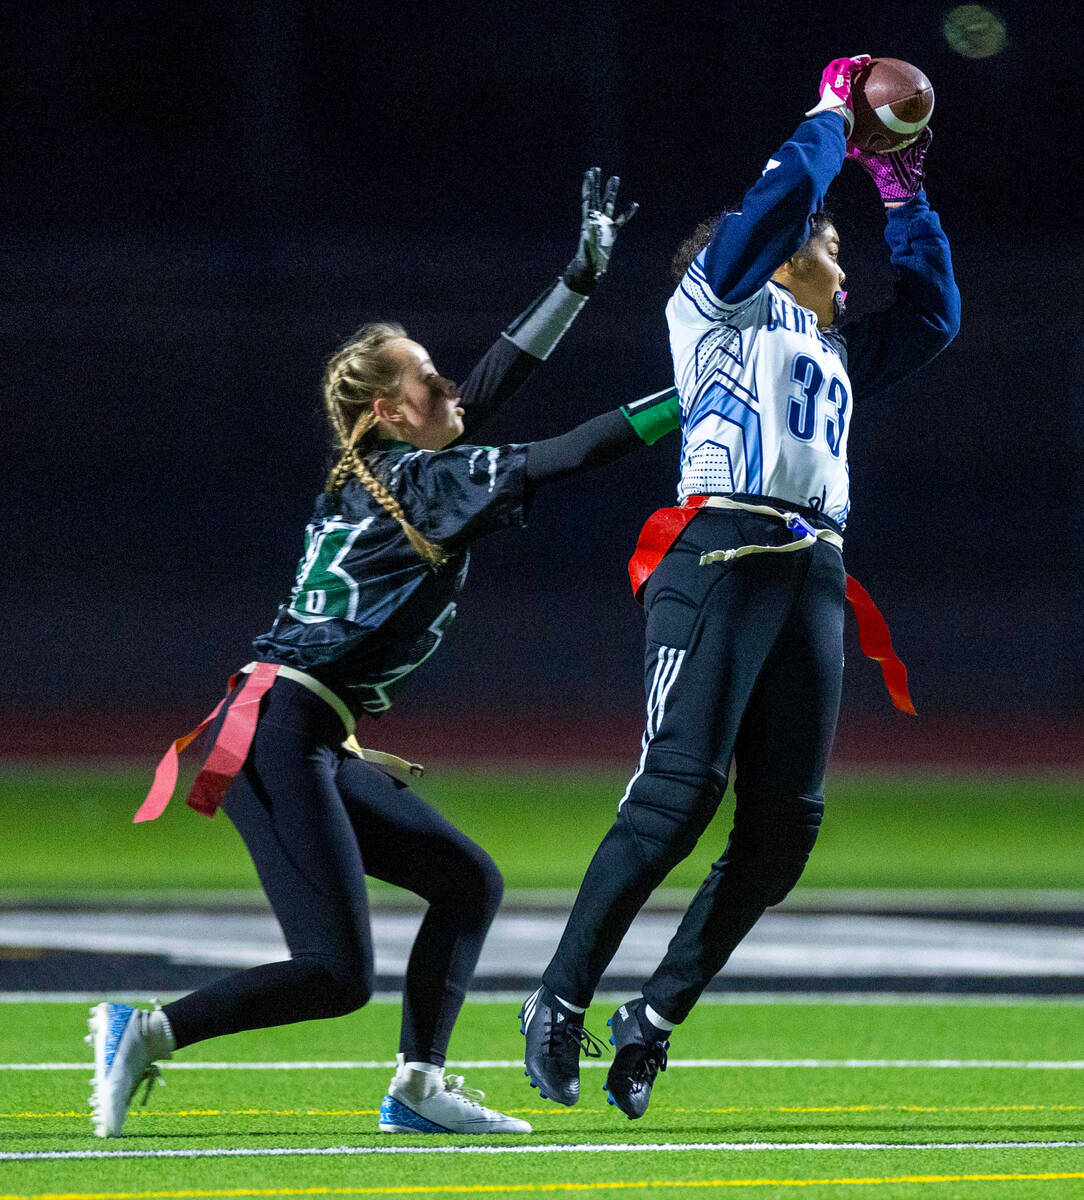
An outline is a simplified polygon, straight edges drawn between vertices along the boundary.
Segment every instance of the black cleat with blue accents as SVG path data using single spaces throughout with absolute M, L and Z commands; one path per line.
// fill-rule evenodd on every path
M 641 999 L 621 1005 L 607 1022 L 612 1031 L 611 1042 L 615 1048 L 615 1058 L 604 1085 L 610 1104 L 616 1105 L 631 1119 L 639 1119 L 646 1112 L 657 1073 L 666 1070 L 669 1042 L 660 1029 L 657 1037 L 652 1035 L 653 1028 L 644 1014 L 645 1001 Z
M 602 1044 L 583 1027 L 583 1014 L 574 1012 L 563 1005 L 545 986 L 540 986 L 525 1002 L 519 1013 L 521 1033 L 526 1037 L 525 1072 L 532 1087 L 538 1087 L 541 1096 L 567 1106 L 574 1106 L 580 1097 L 579 1060 L 581 1049 L 586 1057 L 601 1057 Z

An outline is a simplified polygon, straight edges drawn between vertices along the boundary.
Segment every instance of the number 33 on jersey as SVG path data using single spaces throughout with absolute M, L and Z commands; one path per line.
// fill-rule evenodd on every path
M 814 313 L 797 304 L 786 289 L 770 281 L 737 305 L 726 305 L 711 291 L 699 259 L 692 264 L 666 308 L 676 375 L 682 408 L 682 450 L 679 501 L 691 495 L 735 493 L 784 498 L 816 508 L 843 525 L 850 507 L 846 450 L 852 393 L 841 352 L 844 343 L 834 330 L 820 331 Z M 780 379 L 790 381 L 785 391 L 778 386 Z

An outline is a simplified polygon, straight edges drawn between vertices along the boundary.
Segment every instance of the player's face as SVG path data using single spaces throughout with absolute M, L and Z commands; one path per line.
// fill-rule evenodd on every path
M 819 325 L 823 328 L 832 324 L 835 318 L 835 296 L 843 287 L 846 277 L 839 263 L 839 237 L 834 227 L 829 225 L 812 238 L 801 257 L 791 260 L 789 278 L 786 283 L 798 302 L 816 313 Z
M 397 437 L 422 449 L 437 450 L 444 448 L 464 432 L 463 411 L 459 404 L 458 386 L 438 374 L 427 351 L 417 343 L 404 338 L 396 349 L 404 368 L 399 390 L 391 406 L 399 419 L 392 424 Z

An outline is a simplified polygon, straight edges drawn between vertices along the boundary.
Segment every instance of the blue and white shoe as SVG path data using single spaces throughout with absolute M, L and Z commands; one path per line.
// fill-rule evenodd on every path
M 94 1073 L 90 1100 L 94 1130 L 98 1137 L 120 1137 L 132 1100 L 139 1086 L 145 1082 L 144 1106 L 155 1080 L 160 1081 L 160 1071 L 151 1056 L 147 1025 L 151 1013 L 125 1004 L 102 1003 L 90 1008 L 89 1033 L 85 1039 L 94 1048 Z
M 413 1070 L 406 1066 L 402 1053 L 397 1055 L 398 1068 L 380 1108 L 379 1128 L 382 1133 L 422 1134 L 491 1134 L 530 1133 L 533 1129 L 528 1122 L 491 1110 L 483 1105 L 484 1092 L 465 1087 L 463 1076 Z

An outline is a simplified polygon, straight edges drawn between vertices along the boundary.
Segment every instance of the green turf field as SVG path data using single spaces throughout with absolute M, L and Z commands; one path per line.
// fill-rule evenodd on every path
M 497 1002 L 474 995 L 456 1028 L 451 1057 L 492 1105 L 532 1121 L 533 1134 L 505 1139 L 406 1138 L 375 1133 L 376 1116 L 397 1042 L 398 1007 L 380 1002 L 349 1018 L 253 1033 L 200 1045 L 178 1055 L 146 1109 L 133 1112 L 125 1139 L 101 1141 L 90 1134 L 86 1005 L 3 1003 L 0 1013 L 0 1200 L 180 1200 L 187 1197 L 465 1195 L 701 1196 L 707 1194 L 833 1197 L 1066 1198 L 1084 1194 L 1084 1005 L 1068 1001 L 885 1003 L 719 1003 L 710 996 L 675 1036 L 671 1064 L 643 1121 L 631 1123 L 604 1102 L 598 1065 L 584 1070 L 584 1101 L 572 1111 L 542 1102 L 522 1077 L 515 1000 Z M 1055 777 L 966 779 L 837 774 L 830 780 L 826 824 L 802 886 L 819 888 L 1080 889 L 1084 849 L 1084 796 L 1076 780 Z M 129 822 L 150 778 L 150 769 L 0 769 L 0 808 L 7 848 L 0 897 L 8 902 L 253 895 L 257 882 L 228 820 L 205 821 L 177 801 L 159 822 L 138 828 Z M 431 770 L 419 790 L 492 852 L 512 888 L 575 888 L 625 784 L 621 772 Z M 667 881 L 673 887 L 694 888 L 726 839 L 726 808 L 694 853 Z M 587 1023 L 600 1029 L 610 1008 L 600 1001 Z
M 235 1036 L 182 1051 L 177 1062 L 219 1064 L 202 1070 L 165 1067 L 166 1088 L 155 1088 L 149 1108 L 132 1113 L 124 1139 L 93 1138 L 86 1109 L 89 1068 L 0 1072 L 0 1198 L 88 1199 L 340 1195 L 552 1194 L 691 1196 L 726 1194 L 895 1197 L 1069 1198 L 1084 1195 L 1084 1098 L 1081 1067 L 1048 1065 L 1083 1058 L 1084 1006 L 1052 1002 L 1011 1006 L 703 1005 L 675 1036 L 671 1069 L 661 1076 L 646 1118 L 633 1124 L 604 1102 L 601 1068 L 584 1069 L 582 1104 L 571 1110 L 542 1102 L 521 1075 L 515 1003 L 470 1002 L 453 1037 L 452 1065 L 482 1060 L 509 1064 L 461 1069 L 494 1106 L 532 1121 L 534 1133 L 508 1138 L 399 1137 L 374 1132 L 396 1040 L 398 1007 L 380 1002 L 349 1018 Z M 86 1007 L 67 1004 L 3 1005 L 0 1063 L 79 1063 Z M 11 1160 L 10 1153 L 136 1152 L 143 1157 Z M 801 1066 L 681 1064 L 703 1060 L 806 1060 Z M 940 1059 L 1003 1064 L 961 1067 L 923 1065 Z M 832 1060 L 878 1060 L 879 1066 L 832 1066 Z M 381 1066 L 327 1067 L 320 1063 L 374 1061 Z M 599 1027 L 608 1013 L 601 1005 L 589 1015 Z M 248 1063 L 276 1063 L 274 1069 L 229 1068 Z M 195 1157 L 154 1157 L 172 1149 Z M 847 1142 L 886 1148 L 848 1149 Z
M 952 888 L 1081 888 L 1084 877 L 1084 791 L 1075 777 L 971 778 L 838 774 L 829 779 L 825 824 L 801 885 L 808 887 Z M 0 812 L 8 850 L 0 892 L 28 897 L 56 898 L 149 889 L 244 889 L 258 886 L 251 865 L 227 818 L 208 820 L 185 808 L 181 792 L 161 819 L 135 827 L 130 820 L 148 786 L 153 768 L 73 769 L 10 766 L 0 769 Z M 483 774 L 436 768 L 419 784 L 419 791 L 491 852 L 512 888 L 576 888 L 594 848 L 612 820 L 627 777 L 613 771 L 493 770 Z M 726 803 L 692 856 L 677 867 L 666 882 L 674 887 L 695 887 L 725 842 L 730 809 Z

